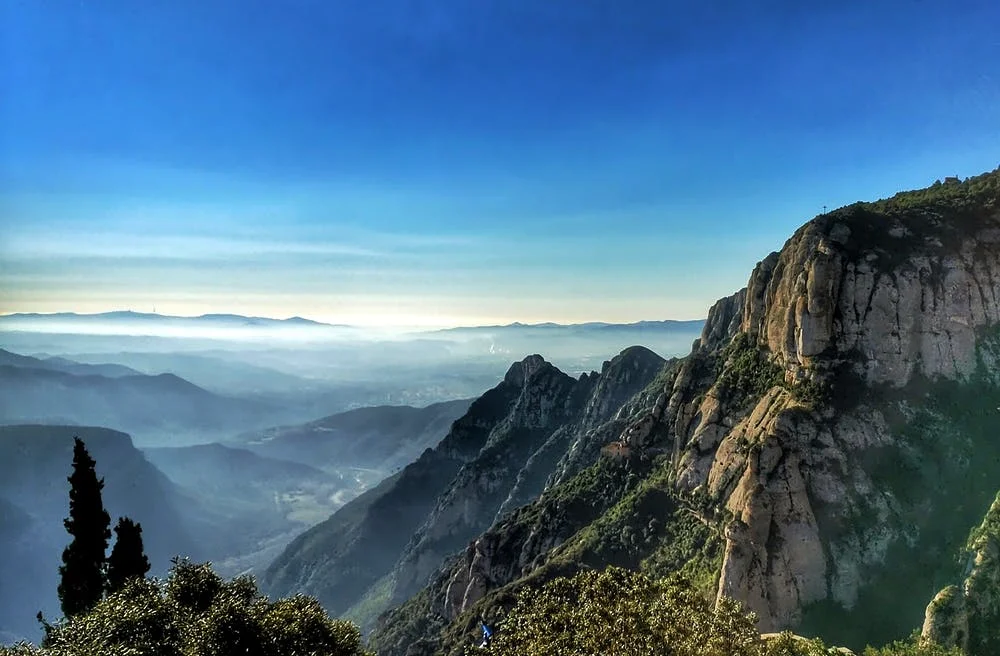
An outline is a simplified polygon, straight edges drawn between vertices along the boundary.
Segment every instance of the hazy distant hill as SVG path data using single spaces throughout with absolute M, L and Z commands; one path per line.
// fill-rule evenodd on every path
M 70 312 L 54 313 L 17 313 L 0 316 L 0 326 L 11 328 L 20 328 L 45 324 L 55 327 L 60 325 L 131 324 L 156 323 L 166 325 L 203 325 L 212 324 L 244 326 L 326 326 L 333 327 L 333 325 L 298 317 L 279 319 L 231 314 L 208 314 L 192 317 L 185 317 L 127 311 L 104 312 L 106 313 L 82 314 Z
M 55 369 L 5 365 L 0 365 L 0 423 L 42 423 L 100 425 L 130 432 L 143 442 L 170 440 L 173 444 L 201 441 L 273 422 L 281 414 L 265 405 L 216 395 L 172 374 L 109 377 L 100 375 L 78 375 Z
M 184 352 L 154 352 L 123 351 L 112 353 L 73 353 L 68 356 L 76 361 L 89 363 L 112 360 L 145 374 L 152 375 L 167 372 L 173 373 L 213 392 L 231 395 L 306 390 L 317 387 L 317 383 L 273 368 L 241 361 L 235 358 L 209 352 L 188 353 Z
M 82 363 L 62 357 L 48 357 L 42 358 L 16 354 L 0 348 L 0 365 L 58 371 L 75 375 L 98 375 L 108 377 L 118 377 L 134 375 L 140 375 L 139 371 L 119 364 L 103 363 Z
M 458 400 L 433 404 L 423 408 L 404 406 L 381 406 L 357 409 L 323 418 L 303 425 L 278 427 L 243 435 L 238 440 L 244 447 L 262 455 L 309 464 L 323 468 L 364 467 L 388 471 L 412 462 L 425 449 L 436 444 L 448 431 L 452 423 L 466 412 L 472 400 Z
M 551 333 L 553 331 L 582 334 L 590 332 L 611 331 L 662 331 L 667 332 L 700 331 L 704 324 L 704 319 L 683 321 L 673 320 L 651 321 L 642 321 L 627 323 L 589 322 L 574 324 L 564 324 L 549 322 L 533 324 L 528 324 L 517 322 L 501 325 L 460 327 L 437 330 L 432 334 L 471 334 L 492 333 L 529 334 L 535 332 Z

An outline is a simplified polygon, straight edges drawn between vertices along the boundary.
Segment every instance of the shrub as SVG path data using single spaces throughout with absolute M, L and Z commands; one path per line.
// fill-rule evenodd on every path
M 331 619 L 314 599 L 302 596 L 270 602 L 260 594 L 252 578 L 240 577 L 227 582 L 218 577 L 209 565 L 176 560 L 167 582 L 133 578 L 120 592 L 109 595 L 92 609 L 51 627 L 41 648 L 23 644 L 8 648 L 0 647 L 0 656 L 211 656 L 238 654 L 248 656 L 366 656 L 357 627 L 345 621 Z

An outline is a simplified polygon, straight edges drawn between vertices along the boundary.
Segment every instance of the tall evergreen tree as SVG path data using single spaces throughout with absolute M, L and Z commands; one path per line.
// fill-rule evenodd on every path
M 110 517 L 104 508 L 101 493 L 105 482 L 96 475 L 94 461 L 89 454 L 83 441 L 74 437 L 73 471 L 68 480 L 70 484 L 70 500 L 69 517 L 64 520 L 64 525 L 72 540 L 63 552 L 58 593 L 64 616 L 69 618 L 90 610 L 101 600 L 104 589 L 104 576 L 105 554 L 111 534 L 110 527 Z
M 143 548 L 141 523 L 134 523 L 129 517 L 120 517 L 114 529 L 116 541 L 107 563 L 107 574 L 106 587 L 108 595 L 121 590 L 130 579 L 137 578 L 144 578 L 150 569 L 150 565 Z

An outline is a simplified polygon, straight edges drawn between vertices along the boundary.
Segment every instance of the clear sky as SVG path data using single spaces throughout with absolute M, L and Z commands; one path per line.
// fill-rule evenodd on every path
M 745 285 L 752 266 L 822 208 L 889 195 L 951 175 L 974 175 L 1000 164 L 1000 1 L 934 1 L 398 0 L 0 0 L 0 312 L 136 310 L 178 314 L 226 312 L 359 323 L 466 324 L 524 321 L 618 321 L 703 317 L 712 301 Z

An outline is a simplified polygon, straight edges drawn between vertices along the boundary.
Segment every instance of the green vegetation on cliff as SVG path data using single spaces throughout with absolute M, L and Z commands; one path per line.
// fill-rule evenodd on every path
M 938 181 L 929 187 L 917 190 L 899 192 L 890 198 L 870 203 L 859 203 L 877 211 L 888 213 L 903 212 L 914 209 L 925 210 L 937 208 L 948 209 L 970 205 L 982 204 L 1000 196 L 1000 167 L 994 171 L 971 177 L 962 181 L 951 179 L 944 182 Z
M 479 630 L 478 619 L 484 615 L 494 620 L 505 616 L 521 596 L 530 597 L 550 581 L 585 571 L 600 571 L 610 565 L 639 571 L 656 578 L 678 573 L 704 598 L 714 598 L 722 556 L 723 542 L 715 518 L 705 515 L 696 501 L 679 497 L 670 484 L 668 458 L 662 457 L 652 460 L 637 457 L 630 460 L 602 459 L 566 482 L 549 490 L 536 503 L 525 506 L 486 535 L 500 534 L 508 550 L 546 528 L 565 539 L 538 558 L 529 571 L 512 582 L 492 590 L 449 623 L 432 603 L 433 595 L 449 583 L 442 579 L 384 617 L 373 638 L 376 649 L 405 653 L 401 646 L 419 640 L 427 651 L 412 651 L 421 654 L 459 654 Z M 494 556 L 500 570 L 507 561 L 517 562 L 521 554 L 516 548 Z M 440 634 L 440 641 L 425 639 Z
M 965 580 L 966 605 L 968 609 L 969 634 L 968 649 L 970 656 L 983 656 L 1000 653 L 1000 493 L 998 493 L 983 523 L 972 532 L 966 547 L 973 568 Z
M 860 543 L 880 534 L 893 538 L 883 561 L 888 565 L 865 571 L 865 583 L 851 611 L 827 600 L 806 609 L 802 628 L 821 635 L 835 635 L 850 646 L 872 640 L 886 641 L 908 633 L 922 621 L 925 606 L 937 591 L 962 579 L 970 551 L 966 541 L 970 528 L 979 524 L 993 500 L 1000 476 L 1000 443 L 995 439 L 1000 413 L 1000 385 L 995 378 L 995 362 L 1000 361 L 1000 342 L 995 331 L 980 338 L 978 371 L 968 381 L 914 380 L 905 389 L 873 388 L 866 402 L 883 407 L 893 441 L 867 451 L 854 465 L 868 471 L 900 510 L 900 521 L 886 525 L 873 508 L 856 508 L 852 514 L 836 519 L 821 519 L 821 529 L 827 542 Z
M 492 627 L 494 635 L 487 647 L 478 649 L 467 645 L 464 653 L 468 656 L 549 656 L 559 654 L 572 654 L 576 656 L 603 656 L 609 654 L 628 654 L 634 656 L 840 656 L 851 653 L 825 645 L 818 639 L 807 640 L 788 633 L 763 638 L 756 629 L 756 618 L 731 599 L 717 600 L 692 586 L 683 577 L 654 578 L 628 570 L 612 567 L 601 571 L 586 571 L 573 576 L 554 579 L 538 589 L 522 591 L 510 612 Z M 878 649 L 868 648 L 864 656 L 961 656 L 961 650 L 946 648 L 914 638 Z

